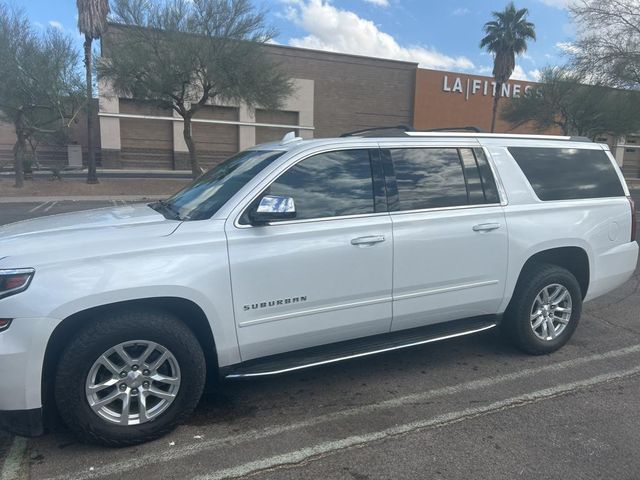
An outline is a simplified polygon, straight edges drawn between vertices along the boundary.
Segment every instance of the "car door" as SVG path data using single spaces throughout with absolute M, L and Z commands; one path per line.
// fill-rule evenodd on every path
M 389 331 L 391 323 L 392 265 L 393 243 L 390 218 L 387 211 L 383 176 L 378 151 L 359 148 L 319 153 L 303 158 L 291 165 L 272 182 L 256 191 L 243 208 L 245 213 L 227 221 L 226 229 L 238 342 L 243 361 L 270 355 Z M 265 195 L 291 196 L 296 207 L 296 218 L 264 225 L 251 225 L 245 212 Z
M 394 200 L 389 205 L 394 233 L 393 304 L 394 317 L 391 330 L 398 330 L 478 315 L 497 313 L 503 297 L 507 266 L 507 230 L 499 193 L 493 173 L 485 153 L 481 148 L 451 146 L 445 145 L 440 147 L 398 148 L 385 148 L 382 153 L 387 174 L 387 183 Z

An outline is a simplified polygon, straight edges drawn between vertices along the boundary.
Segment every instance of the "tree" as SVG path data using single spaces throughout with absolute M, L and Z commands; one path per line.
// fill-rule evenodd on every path
M 568 50 L 572 57 L 572 66 L 591 82 L 600 83 L 615 87 L 640 89 L 640 6 L 637 0 L 576 0 L 570 8 L 572 16 L 578 27 L 577 41 L 572 44 Z
M 537 130 L 545 131 L 558 126 L 565 135 L 585 136 L 593 139 L 604 134 L 623 135 L 640 130 L 640 118 L 637 114 L 640 107 L 640 92 L 619 90 L 599 85 L 588 85 L 581 83 L 582 78 L 572 71 L 561 68 L 548 68 L 542 71 L 540 85 L 535 91 L 531 90 L 521 98 L 515 98 L 502 112 L 502 118 L 516 127 L 532 121 Z
M 98 65 L 99 74 L 110 80 L 116 93 L 140 100 L 151 100 L 160 107 L 174 110 L 183 120 L 183 136 L 188 149 L 193 177 L 199 176 L 202 171 L 198 162 L 196 148 L 192 135 L 192 118 L 202 107 L 217 100 L 243 102 L 252 107 L 258 106 L 268 109 L 278 108 L 284 98 L 290 94 L 292 86 L 289 80 L 264 53 L 260 46 L 272 38 L 275 33 L 266 27 L 264 13 L 254 10 L 249 0 L 167 0 L 159 3 L 148 0 L 115 0 L 113 7 L 115 21 L 120 24 L 119 33 L 104 53 L 105 57 Z
M 502 12 L 492 12 L 493 20 L 486 23 L 483 27 L 485 34 L 480 43 L 480 48 L 484 48 L 494 56 L 493 75 L 496 81 L 496 88 L 494 94 L 491 128 L 491 132 L 494 132 L 499 99 L 501 95 L 503 85 L 507 83 L 512 74 L 515 67 L 515 55 L 525 53 L 527 49 L 527 40 L 536 40 L 535 28 L 534 24 L 526 20 L 529 10 L 525 8 L 517 10 L 511 1 Z
M 92 184 L 98 183 L 95 155 L 93 144 L 93 118 L 92 111 L 93 89 L 92 66 L 92 43 L 94 39 L 100 38 L 107 27 L 107 16 L 109 12 L 109 4 L 108 0 L 76 0 L 78 15 L 78 28 L 81 34 L 85 35 L 84 48 L 85 80 L 86 86 L 87 108 L 87 126 L 88 170 L 87 183 Z
M 3 118 L 13 123 L 16 135 L 14 151 L 15 187 L 23 187 L 24 174 L 23 163 L 28 144 L 36 138 L 41 139 L 46 135 L 57 135 L 68 126 L 76 117 L 84 100 L 82 82 L 77 70 L 78 56 L 70 39 L 55 29 L 50 29 L 43 35 L 36 34 L 22 10 L 12 10 L 0 3 L 0 65 L 2 65 L 2 81 L 0 81 L 0 113 Z

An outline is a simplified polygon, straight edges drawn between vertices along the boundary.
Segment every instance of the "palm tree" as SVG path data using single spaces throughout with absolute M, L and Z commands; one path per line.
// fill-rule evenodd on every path
M 109 0 L 76 0 L 78 12 L 78 26 L 80 33 L 85 35 L 84 50 L 84 60 L 86 71 L 87 117 L 88 153 L 88 172 L 87 183 L 92 184 L 98 183 L 96 168 L 95 154 L 93 146 L 93 128 L 92 105 L 93 93 L 92 70 L 92 43 L 94 39 L 99 39 L 107 27 L 107 17 L 109 13 Z
M 484 48 L 494 56 L 493 75 L 496 81 L 496 87 L 493 105 L 491 132 L 495 132 L 495 126 L 498 104 L 503 85 L 509 80 L 515 67 L 515 55 L 524 53 L 527 49 L 527 40 L 536 40 L 535 25 L 527 21 L 528 9 L 516 9 L 512 1 L 500 12 L 492 12 L 493 20 L 486 23 L 483 28 L 486 35 L 481 40 L 480 47 Z

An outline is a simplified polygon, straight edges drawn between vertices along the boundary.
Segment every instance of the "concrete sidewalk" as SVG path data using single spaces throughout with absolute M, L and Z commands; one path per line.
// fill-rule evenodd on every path
M 164 199 L 169 197 L 169 195 L 102 195 L 88 196 L 33 196 L 11 197 L 0 197 L 0 204 L 21 203 L 41 203 L 48 202 L 71 201 L 75 202 L 92 201 L 119 201 L 130 202 L 156 200 Z
M 192 178 L 192 174 L 191 170 L 169 170 L 147 169 L 98 169 L 97 174 L 98 178 L 186 178 Z M 84 178 L 87 174 L 87 169 L 75 169 L 73 170 L 62 170 L 60 173 L 63 178 Z M 52 176 L 52 171 L 47 169 L 33 171 L 33 177 L 43 177 L 47 178 Z M 14 172 L 11 170 L 0 171 L 0 178 L 13 178 Z

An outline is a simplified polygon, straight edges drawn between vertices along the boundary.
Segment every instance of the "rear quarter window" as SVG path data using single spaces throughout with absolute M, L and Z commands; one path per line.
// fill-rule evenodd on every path
M 604 151 L 587 149 L 561 148 L 508 147 L 509 151 L 527 178 L 539 199 L 543 201 L 598 198 L 624 196 L 624 191 L 616 170 Z

